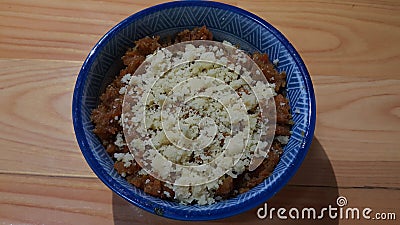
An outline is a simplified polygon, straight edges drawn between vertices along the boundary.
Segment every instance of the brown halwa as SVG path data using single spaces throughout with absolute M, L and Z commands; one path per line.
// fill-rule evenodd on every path
M 123 133 L 123 129 L 119 122 L 122 112 L 122 103 L 125 95 L 120 94 L 120 90 L 125 84 L 120 80 L 127 74 L 133 74 L 145 59 L 147 55 L 151 54 L 156 50 L 161 47 L 185 41 L 196 40 L 213 40 L 213 35 L 205 26 L 191 30 L 185 30 L 179 33 L 173 38 L 162 43 L 158 37 L 146 37 L 139 40 L 135 41 L 135 47 L 128 50 L 122 58 L 125 67 L 120 72 L 100 97 L 100 103 L 97 108 L 92 111 L 91 118 L 95 126 L 93 132 L 98 136 L 109 155 L 113 157 L 115 153 L 126 153 L 130 151 L 126 145 L 121 147 L 115 144 L 118 134 Z M 236 178 L 231 177 L 226 175 L 216 192 L 216 196 L 226 199 L 247 191 L 260 183 L 271 174 L 278 162 L 283 151 L 284 142 L 282 143 L 276 138 L 272 144 L 271 149 L 261 165 L 256 170 L 252 171 L 247 170 Z M 263 53 L 253 53 L 252 58 L 259 67 L 269 82 L 275 84 L 275 90 L 277 94 L 275 97 L 277 120 L 275 136 L 290 136 L 291 124 L 293 123 L 291 119 L 290 108 L 285 92 L 286 80 L 286 73 L 277 71 L 274 65 L 270 60 L 267 54 Z M 146 193 L 164 199 L 174 200 L 174 191 L 167 187 L 164 182 L 160 181 L 150 175 L 138 173 L 142 168 L 134 161 L 127 166 L 123 161 L 119 161 L 111 157 L 115 160 L 114 168 L 125 177 L 127 181 L 138 188 L 142 189 Z

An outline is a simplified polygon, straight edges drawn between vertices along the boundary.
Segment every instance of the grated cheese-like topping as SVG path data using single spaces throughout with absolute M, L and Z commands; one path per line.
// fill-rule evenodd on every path
M 289 140 L 289 136 L 277 136 L 276 138 L 280 143 L 284 145 L 288 144 Z
M 215 191 L 221 186 L 223 174 L 227 174 L 234 178 L 245 171 L 252 163 L 255 156 L 266 157 L 273 138 L 266 134 L 275 118 L 262 117 L 276 108 L 272 97 L 276 95 L 273 84 L 269 84 L 263 75 L 245 53 L 235 48 L 228 42 L 197 41 L 192 43 L 183 43 L 158 50 L 155 54 L 148 56 L 143 64 L 137 70 L 134 75 L 127 74 L 120 81 L 126 85 L 120 89 L 120 94 L 125 93 L 123 113 L 119 121 L 123 126 L 126 141 L 132 154 L 131 158 L 115 153 L 114 158 L 129 165 L 134 158 L 142 168 L 138 174 L 150 174 L 163 181 L 174 191 L 176 200 L 183 204 L 196 203 L 200 205 L 211 204 L 216 201 Z M 123 147 L 122 134 L 118 134 L 115 143 L 118 147 Z
M 121 148 L 127 144 L 124 142 L 122 133 L 118 133 L 116 137 L 116 141 L 113 143 L 120 148 Z
M 122 161 L 124 163 L 124 167 L 128 168 L 132 164 L 134 159 L 132 154 L 128 153 L 114 153 L 114 158 L 118 161 Z

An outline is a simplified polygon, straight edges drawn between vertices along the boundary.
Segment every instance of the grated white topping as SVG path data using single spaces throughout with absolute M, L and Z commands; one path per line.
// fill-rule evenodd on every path
M 277 136 L 276 138 L 281 144 L 286 145 L 289 141 L 289 136 Z
M 121 148 L 127 144 L 124 142 L 122 133 L 118 133 L 116 137 L 116 141 L 113 143 L 120 148 Z
M 254 155 L 267 156 L 267 152 L 256 152 L 257 148 L 265 149 L 269 143 L 259 139 L 266 127 L 262 127 L 259 116 L 260 110 L 259 101 L 266 101 L 276 95 L 274 85 L 252 80 L 248 71 L 239 64 L 234 66 L 220 48 L 216 46 L 195 46 L 191 44 L 187 44 L 184 50 L 176 53 L 179 57 L 172 57 L 173 53 L 165 49 L 161 49 L 146 59 L 147 63 L 145 73 L 132 75 L 128 74 L 121 79 L 121 83 L 130 84 L 119 89 L 121 94 L 128 91 L 127 95 L 136 101 L 130 108 L 131 115 L 121 116 L 118 122 L 123 123 L 130 136 L 137 137 L 129 142 L 129 147 L 142 152 L 145 160 L 142 166 L 149 166 L 150 171 L 140 170 L 138 174 L 156 174 L 163 179 L 168 179 L 171 173 L 177 173 L 181 175 L 174 180 L 174 185 L 166 183 L 175 193 L 175 197 L 181 204 L 189 204 L 196 203 L 200 205 L 211 204 L 216 201 L 215 192 L 223 181 L 220 175 L 218 179 L 212 179 L 213 175 L 226 173 L 234 178 L 243 173 Z M 129 158 L 123 153 L 117 153 L 113 156 L 118 160 L 129 166 L 134 157 Z M 244 54 L 230 55 L 236 62 L 247 63 L 247 58 Z M 204 175 L 208 170 L 205 164 L 214 163 L 218 166 L 208 175 Z M 119 148 L 127 144 L 123 143 L 122 134 L 118 134 L 115 143 Z M 245 129 L 232 132 L 232 126 L 240 127 L 244 124 L 248 124 Z M 200 93 L 207 97 L 196 97 L 184 102 L 189 97 Z M 175 165 L 194 166 L 189 169 Z M 185 102 L 183 106 L 170 103 Z M 220 81 L 229 85 L 216 85 Z M 243 112 L 247 113 L 246 122 L 243 116 Z M 206 96 L 218 96 L 217 100 Z M 166 113 L 159 109 L 165 106 Z M 146 95 L 144 102 L 140 94 Z M 228 41 L 223 45 L 232 46 Z M 249 87 L 249 83 L 253 83 L 253 87 Z M 169 192 L 163 193 L 169 197 Z M 147 149 L 151 146 L 156 149 Z M 236 97 L 242 101 L 237 101 Z
M 132 154 L 128 153 L 114 153 L 114 158 L 118 161 L 122 161 L 124 163 L 124 167 L 128 168 L 132 164 L 134 159 Z

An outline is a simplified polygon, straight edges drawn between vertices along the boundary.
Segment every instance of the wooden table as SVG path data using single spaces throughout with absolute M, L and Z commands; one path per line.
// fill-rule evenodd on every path
M 400 2 L 396 0 L 368 1 L 292 1 L 232 0 L 226 2 L 253 12 L 277 27 L 294 45 L 299 51 L 309 69 L 314 84 L 317 103 L 317 122 L 314 141 L 305 161 L 299 171 L 285 188 L 268 201 L 268 206 L 291 208 L 336 206 L 336 199 L 340 194 L 348 199 L 347 207 L 370 208 L 375 212 L 396 212 L 397 221 L 328 219 L 318 220 L 281 220 L 277 218 L 260 220 L 256 216 L 256 209 L 228 219 L 209 222 L 209 224 L 399 224 L 400 214 Z M 75 80 L 81 65 L 91 48 L 106 31 L 128 16 L 152 4 L 133 0 L 106 1 L 0 0 L 0 154 L 0 224 L 155 224 L 185 224 L 156 216 L 129 204 L 113 193 L 93 174 L 83 158 L 75 140 L 71 117 L 71 101 Z

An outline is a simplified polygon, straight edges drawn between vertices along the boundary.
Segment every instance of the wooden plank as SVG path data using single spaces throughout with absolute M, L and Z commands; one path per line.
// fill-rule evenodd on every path
M 352 3 L 345 1 L 292 1 L 284 4 L 280 1 L 268 1 L 268 5 L 263 1 L 254 1 L 250 4 L 246 1 L 224 1 L 230 4 L 237 5 L 262 17 L 282 31 L 301 53 L 312 75 L 333 75 L 371 77 L 392 77 L 391 74 L 396 72 L 400 56 L 398 51 L 400 35 L 400 17 L 398 13 L 400 6 L 394 1 L 383 2 L 367 1 Z M 39 2 L 25 1 L 3 1 L 0 10 L 0 58 L 23 58 L 76 60 L 82 61 L 99 38 L 113 26 L 126 17 L 140 10 L 157 2 L 141 3 L 128 1 L 114 2 L 103 1 L 99 2 L 91 1 L 68 3 L 61 1 L 43 1 Z
M 2 69 L 0 73 L 0 104 L 5 107 L 0 107 L 0 115 L 2 119 L 0 126 L 1 151 L 3 156 L 0 160 L 0 172 L 23 173 L 76 176 L 94 176 L 86 164 L 75 140 L 72 123 L 71 112 L 72 97 L 75 79 L 81 63 L 73 62 L 29 60 L 1 60 L 0 65 Z
M 249 4 L 245 1 L 240 1 L 238 6 L 255 13 L 277 27 L 292 43 L 300 53 L 312 75 L 334 75 L 358 77 L 365 77 L 394 78 L 393 73 L 399 75 L 398 68 L 400 57 L 399 47 L 400 31 L 400 5 L 395 1 L 310 1 L 305 0 L 301 1 L 287 1 L 283 4 L 279 1 L 268 1 L 268 5 L 263 1 L 256 1 Z
M 111 209 L 111 192 L 96 179 L 90 178 L 62 178 L 41 176 L 23 175 L 14 175 L 0 174 L 0 220 L 5 224 L 72 224 L 76 223 L 91 224 L 105 224 L 106 218 L 110 225 Z
M 77 178 L 0 174 L 0 220 L 6 224 L 113 224 L 117 225 L 134 224 L 187 224 L 153 215 L 134 206 L 114 194 L 96 179 L 90 178 Z M 305 207 L 313 207 L 318 210 L 329 205 L 336 207 L 336 199 L 339 194 L 345 196 L 348 201 L 348 207 L 371 208 L 375 212 L 394 212 L 399 215 L 397 204 L 400 200 L 400 191 L 387 189 L 340 189 L 332 187 L 321 187 L 295 186 L 289 185 L 267 202 L 268 209 L 283 207 L 287 209 L 294 207 L 301 209 Z M 283 221 L 278 218 L 276 214 L 271 219 L 267 218 L 263 220 L 259 220 L 256 213 L 259 207 L 231 218 L 209 222 L 209 224 L 279 224 L 283 223 L 290 224 L 331 224 L 354 224 L 354 220 L 343 220 L 326 218 L 322 220 L 313 220 L 309 219 L 299 220 L 288 219 Z M 374 224 L 373 221 L 362 220 L 362 224 Z M 193 224 L 204 224 L 200 221 Z

